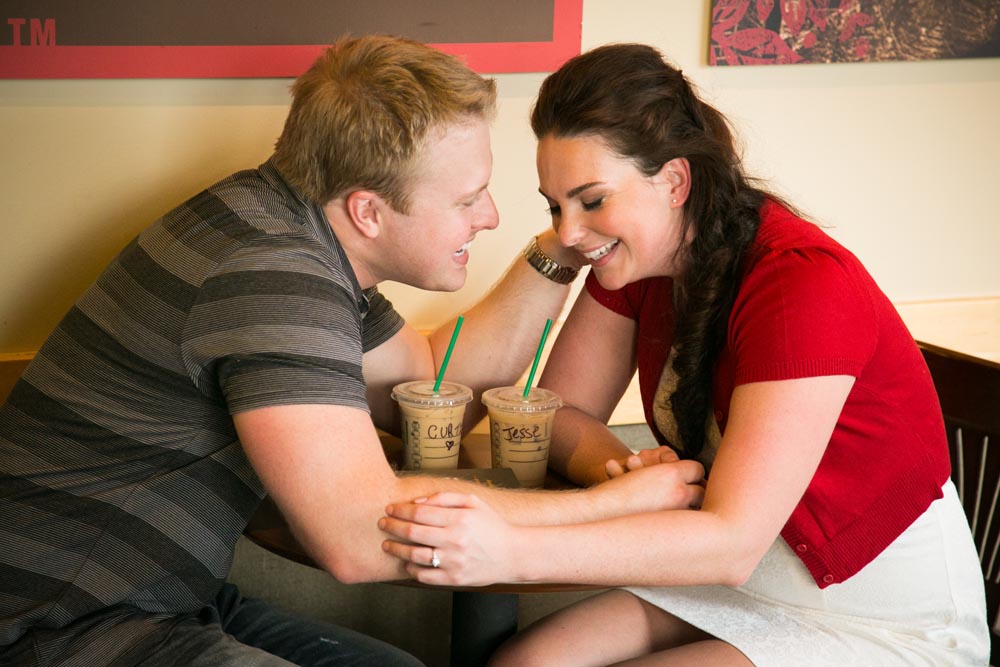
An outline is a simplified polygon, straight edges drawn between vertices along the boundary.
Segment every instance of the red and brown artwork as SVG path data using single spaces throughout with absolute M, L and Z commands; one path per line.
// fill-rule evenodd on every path
M 1000 57 L 1000 0 L 713 0 L 709 64 L 723 66 L 773 64 L 887 61 L 988 57 Z

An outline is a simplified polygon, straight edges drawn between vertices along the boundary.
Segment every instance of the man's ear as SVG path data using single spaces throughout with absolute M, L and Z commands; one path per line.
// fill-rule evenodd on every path
M 362 236 L 371 239 L 378 237 L 382 230 L 383 218 L 382 212 L 389 204 L 375 192 L 368 190 L 355 190 L 347 195 L 345 199 L 345 210 L 351 223 Z
M 687 158 L 679 157 L 666 162 L 661 168 L 660 175 L 664 181 L 669 184 L 669 204 L 670 208 L 680 207 L 684 205 L 690 193 L 691 179 L 690 163 Z

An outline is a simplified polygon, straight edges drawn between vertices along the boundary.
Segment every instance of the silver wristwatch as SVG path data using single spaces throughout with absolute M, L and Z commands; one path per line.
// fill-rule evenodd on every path
M 572 283 L 579 273 L 578 269 L 561 265 L 546 255 L 537 243 L 537 237 L 533 237 L 523 251 L 523 255 L 529 264 L 543 276 L 559 284 L 567 284 Z

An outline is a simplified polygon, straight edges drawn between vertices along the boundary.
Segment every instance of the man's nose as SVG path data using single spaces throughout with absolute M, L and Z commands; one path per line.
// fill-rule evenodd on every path
M 491 230 L 497 228 L 499 224 L 499 215 L 494 201 L 491 195 L 487 192 L 481 204 L 482 209 L 476 219 L 476 225 L 477 229 L 487 229 Z

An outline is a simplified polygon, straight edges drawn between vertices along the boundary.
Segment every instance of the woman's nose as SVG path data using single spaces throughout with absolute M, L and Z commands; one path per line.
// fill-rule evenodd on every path
M 573 216 L 568 216 L 564 214 L 558 222 L 553 224 L 557 234 L 558 239 L 563 246 L 568 248 L 577 245 L 583 237 L 583 229 Z

